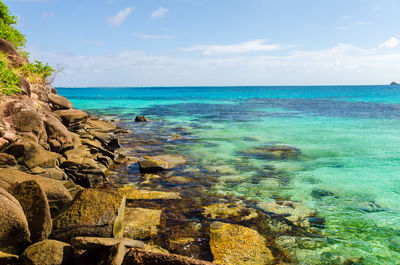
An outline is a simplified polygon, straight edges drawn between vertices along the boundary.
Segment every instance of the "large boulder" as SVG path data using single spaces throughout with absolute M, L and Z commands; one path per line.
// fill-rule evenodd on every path
M 73 257 L 74 251 L 70 245 L 63 242 L 52 240 L 45 240 L 34 244 L 30 246 L 24 251 L 20 257 L 19 264 L 22 265 L 60 265 L 69 264 Z
M 90 189 L 86 189 L 79 192 L 75 197 L 72 205 L 53 220 L 53 230 L 52 237 L 59 240 L 68 242 L 71 238 L 79 236 L 110 237 L 121 237 L 123 232 L 123 221 L 126 201 L 125 197 L 115 192 L 108 190 Z
M 23 65 L 23 64 L 27 64 L 29 63 L 28 59 L 20 55 L 14 45 L 10 42 L 1 38 L 0 39 L 0 52 L 1 52 L 7 55 L 7 57 L 11 62 L 14 67 L 19 67 Z
M 167 264 L 174 265 L 210 265 L 215 264 L 210 262 L 198 260 L 177 255 L 172 254 L 168 254 L 156 252 L 152 252 L 135 248 L 133 248 L 126 254 L 124 260 L 122 264 L 125 265 L 163 265 Z M 232 265 L 235 264 L 236 263 L 231 263 Z
M 42 117 L 35 109 L 23 109 L 13 115 L 12 116 L 12 120 L 15 130 L 19 132 L 32 132 L 36 135 L 40 134 L 44 131 L 44 127 Z
M 58 166 L 58 160 L 59 154 L 45 150 L 42 146 L 32 141 L 20 141 L 9 145 L 5 152 L 12 155 L 19 161 L 29 168 L 40 167 L 48 168 Z
M 72 125 L 75 123 L 86 120 L 88 118 L 88 114 L 85 112 L 80 110 L 74 109 L 68 109 L 66 110 L 58 110 L 54 112 L 57 115 L 62 119 L 62 121 L 67 127 Z
M 49 143 L 53 150 L 58 152 L 69 147 L 73 147 L 74 138 L 72 133 L 69 132 L 67 128 L 63 125 L 61 121 L 53 115 L 51 114 L 45 114 L 44 119 L 44 123 L 48 138 Z
M 184 157 L 177 155 L 160 155 L 158 156 L 146 156 L 144 160 L 139 161 L 140 170 L 143 172 L 155 172 L 167 169 L 171 169 L 174 168 L 179 165 L 186 163 L 186 161 Z
M 262 265 L 271 264 L 274 258 L 270 250 L 266 245 L 266 239 L 255 230 L 242 226 L 233 224 L 218 222 L 213 222 L 210 226 L 210 248 L 214 258 L 214 263 L 228 265 L 232 264 L 241 265 Z
M 17 200 L 10 194 L 6 191 L 0 187 L 0 251 L 4 251 L 8 253 L 16 254 L 22 249 L 29 243 L 30 234 L 29 230 L 28 223 L 23 210 L 21 206 Z
M 26 216 L 28 223 L 31 236 L 31 241 L 36 242 L 41 241 L 47 239 L 51 232 L 52 228 L 52 221 L 50 212 L 50 208 L 45 192 L 37 182 L 32 180 L 20 183 L 16 183 L 10 187 L 9 192 L 18 200 L 22 207 Z
M 6 190 L 10 188 L 10 186 L 16 183 L 20 183 L 25 181 L 34 180 L 39 184 L 46 194 L 52 212 L 52 216 L 54 216 L 62 210 L 66 208 L 71 202 L 72 198 L 68 190 L 64 187 L 63 182 L 51 179 L 38 176 L 34 176 L 21 171 L 7 168 L 0 168 L 0 187 L 6 189 Z
M 135 239 L 144 239 L 151 236 L 157 235 L 158 231 L 158 227 L 160 224 L 162 210 L 151 209 L 141 208 L 126 208 L 125 213 L 124 224 L 124 237 Z
M 61 109 L 72 109 L 73 105 L 71 101 L 70 101 L 66 98 L 60 95 L 52 93 L 49 93 L 48 96 L 49 103 L 51 104 L 52 109 L 56 110 Z

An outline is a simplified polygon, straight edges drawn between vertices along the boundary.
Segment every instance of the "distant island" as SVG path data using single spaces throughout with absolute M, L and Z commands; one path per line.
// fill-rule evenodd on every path
M 390 85 L 400 85 L 399 83 L 393 81 L 393 82 L 390 83 Z

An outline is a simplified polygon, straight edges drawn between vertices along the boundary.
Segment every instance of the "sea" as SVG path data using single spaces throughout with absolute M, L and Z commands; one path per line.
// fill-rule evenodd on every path
M 120 123 L 138 133 L 182 134 L 188 138 L 184 141 L 166 141 L 168 150 L 186 156 L 194 167 L 214 169 L 214 177 L 207 180 L 207 187 L 203 192 L 257 201 L 271 201 L 281 199 L 298 202 L 315 211 L 326 221 L 318 230 L 321 235 L 329 239 L 326 244 L 318 248 L 298 247 L 298 262 L 302 264 L 335 264 L 336 257 L 356 258 L 355 264 L 400 264 L 400 85 L 380 86 L 286 86 L 188 87 L 160 87 L 70 88 L 58 87 L 58 92 L 72 101 L 75 107 Z M 286 145 L 301 150 L 301 157 L 296 159 L 267 159 L 263 157 L 246 155 L 246 150 L 275 145 Z M 143 115 L 153 120 L 153 126 L 134 123 L 136 115 Z

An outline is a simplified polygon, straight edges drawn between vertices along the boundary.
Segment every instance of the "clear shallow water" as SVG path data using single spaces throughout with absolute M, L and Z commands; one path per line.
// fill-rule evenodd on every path
M 166 121 L 169 126 L 186 128 L 195 139 L 189 144 L 175 147 L 179 152 L 191 157 L 199 166 L 224 167 L 216 183 L 212 184 L 212 190 L 220 193 L 266 201 L 281 198 L 300 202 L 318 211 L 320 215 L 326 218 L 326 227 L 319 232 L 331 238 L 328 245 L 316 250 L 299 250 L 299 257 L 303 256 L 302 264 L 317 264 L 322 255 L 338 255 L 346 257 L 363 257 L 362 264 L 400 264 L 400 86 L 344 86 L 340 87 L 215 87 L 165 88 L 59 88 L 59 93 L 71 99 L 76 107 L 95 113 L 130 121 L 139 114 Z M 303 158 L 296 160 L 269 160 L 243 155 L 244 150 L 270 144 L 286 144 L 301 149 Z M 269 168 L 281 174 L 268 177 Z

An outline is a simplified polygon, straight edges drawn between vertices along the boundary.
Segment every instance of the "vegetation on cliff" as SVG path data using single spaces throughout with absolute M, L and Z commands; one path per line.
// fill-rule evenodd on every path
M 21 92 L 20 86 L 21 84 L 21 77 L 26 78 L 30 83 L 46 84 L 47 80 L 55 71 L 52 67 L 39 61 L 35 61 L 34 63 L 30 63 L 27 59 L 28 53 L 23 50 L 25 46 L 26 42 L 25 36 L 15 28 L 17 21 L 16 17 L 11 14 L 7 6 L 0 0 L 0 38 L 6 41 L 0 46 L 0 94 L 11 95 L 15 93 Z M 13 57 L 7 56 L 7 51 L 14 48 L 18 53 Z M 15 61 L 16 57 L 21 56 L 25 58 L 19 59 L 17 64 Z

